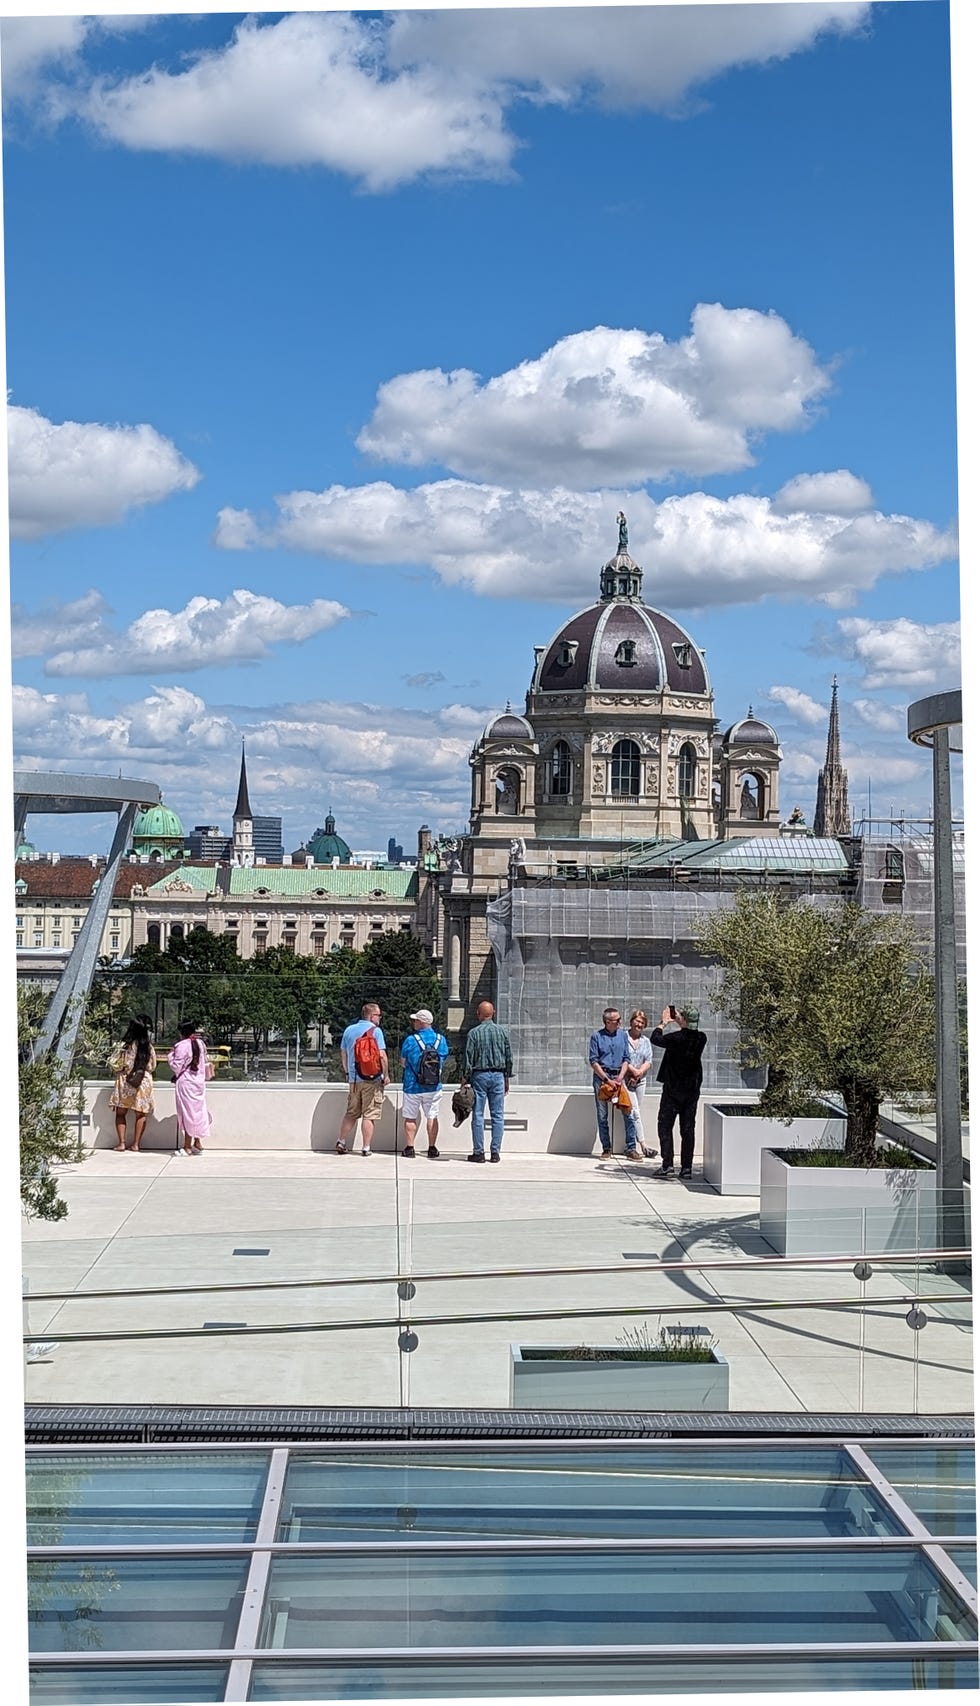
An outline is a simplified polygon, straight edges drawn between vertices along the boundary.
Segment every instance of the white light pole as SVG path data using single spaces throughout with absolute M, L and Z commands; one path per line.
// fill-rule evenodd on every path
M 923 698 L 908 708 L 908 739 L 933 751 L 934 944 L 937 1059 L 936 1150 L 939 1248 L 965 1248 L 966 1237 L 961 1116 L 960 1051 L 950 772 L 950 751 L 962 751 L 962 697 L 958 690 Z

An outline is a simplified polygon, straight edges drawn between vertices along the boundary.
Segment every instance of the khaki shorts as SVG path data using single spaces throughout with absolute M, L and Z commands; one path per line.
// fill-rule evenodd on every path
M 356 1119 L 364 1118 L 375 1121 L 379 1120 L 384 1104 L 384 1086 L 381 1080 L 356 1080 L 349 1085 L 346 1117 Z

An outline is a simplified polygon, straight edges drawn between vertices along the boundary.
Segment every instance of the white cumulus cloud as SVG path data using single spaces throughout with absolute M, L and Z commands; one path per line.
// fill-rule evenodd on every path
M 924 694 L 931 690 L 953 689 L 960 684 L 960 628 L 957 622 L 922 624 L 905 617 L 878 621 L 861 617 L 848 617 L 838 621 L 835 648 L 864 666 L 863 686 L 868 689 L 888 688 Z
M 832 472 L 797 475 L 783 486 L 775 495 L 772 501 L 774 510 L 782 515 L 805 511 L 826 513 L 840 516 L 858 514 L 871 508 L 873 504 L 873 494 L 867 483 L 846 469 L 839 469 Z
M 244 20 L 224 45 L 185 58 L 173 69 L 155 64 L 139 74 L 94 79 L 85 71 L 81 49 L 94 27 L 113 28 L 109 20 L 67 20 L 40 32 L 30 20 L 15 20 L 11 36 L 11 89 L 24 95 L 44 68 L 55 72 L 37 105 L 47 120 L 81 116 L 106 137 L 129 148 L 202 153 L 238 161 L 323 167 L 347 174 L 372 190 L 384 190 L 427 174 L 504 177 L 519 143 L 507 120 L 523 104 L 595 102 L 681 114 L 685 95 L 738 66 L 768 64 L 809 48 L 826 32 L 849 33 L 861 28 L 871 11 L 867 0 L 781 0 L 775 4 L 465 11 L 373 15 L 323 12 Z
M 605 106 L 623 105 L 675 112 L 688 91 L 735 67 L 781 59 L 811 47 L 823 32 L 849 33 L 861 28 L 871 14 L 869 4 L 833 0 L 829 3 L 740 4 L 736 5 L 488 9 L 404 12 L 395 16 L 389 53 L 393 64 L 435 63 L 493 81 L 531 90 L 537 99 L 567 103 L 593 92 Z
M 893 705 L 860 698 L 853 701 L 853 708 L 860 720 L 877 733 L 886 734 L 905 732 L 907 725 L 907 707 L 903 705 Z
M 11 605 L 11 649 L 14 659 L 44 655 L 63 646 L 69 636 L 77 645 L 96 640 L 104 633 L 105 620 L 110 608 L 101 593 L 92 589 L 75 600 L 64 602 L 50 601 L 33 615 L 21 603 Z
M 595 597 L 600 567 L 615 546 L 615 513 L 621 505 L 629 515 L 631 550 L 645 570 L 644 593 L 650 604 L 683 609 L 754 601 L 764 597 L 815 599 L 844 607 L 885 573 L 931 567 L 956 555 L 956 537 L 923 520 L 872 513 L 851 518 L 824 514 L 777 514 L 768 498 L 744 495 L 721 499 L 698 492 L 657 501 L 636 492 L 520 491 L 447 479 L 406 491 L 383 481 L 353 488 L 335 485 L 321 492 L 297 491 L 277 498 L 278 516 L 264 521 L 247 511 L 222 510 L 215 535 L 218 545 L 240 549 L 243 539 L 355 563 L 428 565 L 448 584 L 463 584 L 484 595 L 566 601 Z
M 98 677 L 141 673 L 154 674 L 164 670 L 187 671 L 256 661 L 268 656 L 273 644 L 296 644 L 329 629 L 350 616 L 350 611 L 337 601 L 318 599 L 308 604 L 286 605 L 273 598 L 239 588 L 222 600 L 196 595 L 182 610 L 152 609 L 144 612 L 122 631 L 113 631 L 104 619 L 95 630 L 84 631 L 89 609 L 82 600 L 83 632 L 71 634 L 71 617 L 80 607 L 65 606 L 59 646 L 46 657 L 45 675 L 57 677 Z M 35 643 L 44 633 L 43 624 L 36 622 L 27 626 Z M 49 642 L 35 649 L 47 653 Z
M 782 705 L 797 719 L 807 725 L 813 727 L 826 723 L 829 709 L 804 692 L 794 687 L 785 685 L 775 685 L 769 688 L 768 698 L 773 701 Z
M 33 540 L 51 533 L 118 522 L 130 509 L 153 503 L 198 484 L 199 471 L 179 453 L 173 443 L 148 425 L 116 426 L 68 421 L 56 425 L 34 409 L 12 405 L 8 406 L 8 449 L 10 528 L 12 536 Z
M 202 53 L 177 72 L 154 67 L 139 76 L 114 83 L 103 78 L 79 100 L 79 111 L 105 136 L 134 149 L 203 153 L 237 161 L 329 167 L 359 179 L 371 190 L 386 190 L 426 173 L 451 171 L 472 176 L 499 175 L 507 170 L 515 142 L 506 132 L 500 103 L 481 80 L 428 64 L 393 72 L 385 63 L 386 28 L 381 22 L 339 13 L 293 13 L 269 25 L 250 17 L 236 27 L 229 45 Z
M 374 415 L 358 436 L 358 448 L 379 460 L 413 466 L 438 464 L 457 473 L 488 480 L 582 487 L 637 483 L 672 475 L 732 471 L 753 463 L 752 441 L 763 432 L 799 430 L 808 423 L 811 407 L 828 390 L 831 379 L 810 348 L 776 313 L 701 303 L 693 310 L 690 335 L 673 342 L 658 332 L 600 327 L 566 336 L 539 357 L 483 382 L 472 370 L 422 370 L 397 376 L 380 386 Z
M 85 694 L 46 693 L 20 686 L 14 688 L 15 761 L 18 767 L 86 771 L 112 766 L 125 774 L 153 776 L 184 823 L 228 822 L 237 787 L 241 735 L 246 737 L 250 795 L 254 811 L 284 814 L 287 851 L 312 833 L 329 805 L 336 811 L 340 832 L 354 845 L 383 845 L 394 824 L 412 826 L 427 820 L 433 829 L 458 830 L 466 820 L 469 793 L 467 759 L 473 736 L 488 719 L 490 708 L 454 705 L 433 712 L 398 706 L 321 700 L 260 707 L 214 706 L 186 687 L 160 686 L 103 714 L 93 711 Z

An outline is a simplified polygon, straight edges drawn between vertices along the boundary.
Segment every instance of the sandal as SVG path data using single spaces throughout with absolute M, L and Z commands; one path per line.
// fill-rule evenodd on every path
M 338 1140 L 335 1146 L 336 1152 L 340 1155 L 347 1154 L 347 1143 L 343 1140 Z

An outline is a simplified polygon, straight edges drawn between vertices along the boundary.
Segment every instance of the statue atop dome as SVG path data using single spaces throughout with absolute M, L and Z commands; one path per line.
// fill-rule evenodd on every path
M 628 524 L 624 511 L 619 511 L 617 516 L 618 526 L 618 542 L 616 554 L 603 566 L 600 576 L 600 596 L 602 600 L 616 599 L 642 602 L 641 588 L 643 571 L 630 555 L 628 547 Z

